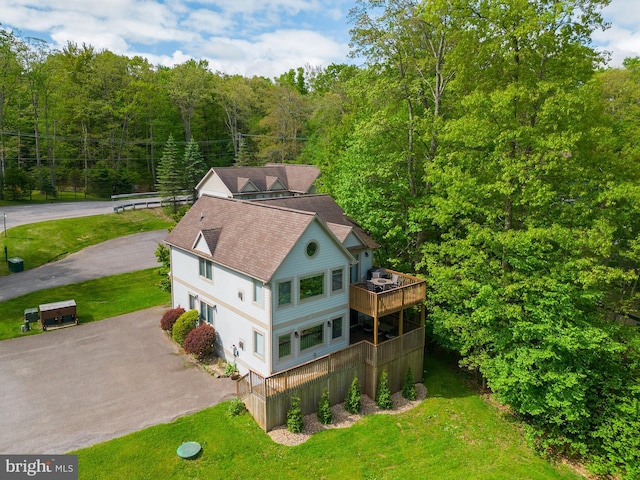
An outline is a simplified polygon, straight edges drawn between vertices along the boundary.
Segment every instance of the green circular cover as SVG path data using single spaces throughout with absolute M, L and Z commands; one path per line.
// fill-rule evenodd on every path
M 197 442 L 188 442 L 184 443 L 178 447 L 177 452 L 178 456 L 185 459 L 189 459 L 193 458 L 198 455 L 201 450 L 201 445 Z

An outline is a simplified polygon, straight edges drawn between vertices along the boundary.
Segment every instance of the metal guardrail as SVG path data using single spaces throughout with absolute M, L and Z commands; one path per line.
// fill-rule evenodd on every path
M 175 204 L 183 205 L 189 203 L 190 199 L 181 199 L 173 201 L 171 200 L 166 200 L 142 201 L 133 203 L 129 203 L 120 205 L 113 207 L 114 213 L 124 212 L 128 209 L 136 210 L 136 207 L 141 208 L 152 208 L 168 206 Z
M 110 197 L 112 201 L 120 199 L 138 198 L 153 197 L 159 197 L 161 196 L 160 192 L 143 192 L 141 193 L 132 193 L 113 195 Z M 188 191 L 182 191 L 178 196 L 192 196 L 194 192 Z
M 130 198 L 135 198 L 154 197 L 158 197 L 160 193 L 156 192 L 147 192 L 143 193 L 133 193 L 125 194 L 111 195 L 111 200 L 123 199 Z

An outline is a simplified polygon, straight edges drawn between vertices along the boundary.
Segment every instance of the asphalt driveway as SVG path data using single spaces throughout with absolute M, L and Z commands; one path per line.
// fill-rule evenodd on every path
M 112 275 L 131 272 L 160 266 L 155 254 L 158 244 L 162 242 L 167 235 L 167 230 L 156 230 L 112 239 L 86 248 L 63 259 L 39 267 L 0 277 L 0 301 L 4 301 L 30 292 L 99 278 Z
M 63 453 L 123 435 L 197 411 L 235 396 L 235 382 L 228 379 L 217 379 L 205 372 L 183 354 L 158 326 L 163 310 L 159 307 L 145 310 L 101 321 L 0 342 L 0 452 L 6 454 L 54 454 Z

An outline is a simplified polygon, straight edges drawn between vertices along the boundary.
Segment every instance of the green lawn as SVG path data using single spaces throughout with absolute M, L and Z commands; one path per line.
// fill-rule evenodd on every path
M 289 447 L 275 443 L 260 429 L 249 414 L 233 418 L 226 414 L 228 402 L 189 416 L 78 451 L 80 479 L 259 479 L 468 479 L 576 479 L 580 477 L 563 466 L 554 466 L 539 457 L 528 447 L 516 425 L 465 385 L 458 373 L 439 360 L 427 357 L 425 383 L 429 392 L 427 399 L 411 411 L 396 415 L 375 415 L 367 417 L 348 429 L 338 429 L 321 432 L 302 445 Z M 182 460 L 176 456 L 176 448 L 185 441 L 199 441 L 203 447 L 203 453 L 195 460 Z
M 39 203 L 55 203 L 80 201 L 105 201 L 110 200 L 107 198 L 102 198 L 92 195 L 88 195 L 85 197 L 84 193 L 80 191 L 76 192 L 70 191 L 58 191 L 58 194 L 56 198 L 47 197 L 39 192 L 34 190 L 31 195 L 31 199 L 28 198 L 20 200 L 10 200 L 8 199 L 0 200 L 0 206 L 11 205 L 27 205 Z
M 0 303 L 0 340 L 22 336 L 20 329 L 23 319 L 24 308 L 37 308 L 39 304 L 74 299 L 77 304 L 77 313 L 81 324 L 123 314 L 159 305 L 167 304 L 171 301 L 169 293 L 160 291 L 156 285 L 160 279 L 155 268 L 136 272 L 117 275 L 70 285 L 34 292 Z M 34 334 L 43 332 L 37 323 L 29 334 Z
M 111 214 L 56 220 L 24 225 L 12 228 L 7 231 L 7 238 L 2 238 L 0 244 L 0 252 L 7 245 L 9 257 L 18 257 L 24 259 L 24 269 L 31 269 L 49 262 L 61 259 L 70 254 L 92 245 L 111 239 L 131 234 L 168 228 L 176 223 L 167 217 L 161 209 L 146 209 L 125 212 L 118 214 Z M 0 264 L 0 276 L 9 274 L 8 266 L 3 260 Z

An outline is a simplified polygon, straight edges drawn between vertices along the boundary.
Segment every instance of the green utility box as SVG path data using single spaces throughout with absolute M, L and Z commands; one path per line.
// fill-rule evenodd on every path
M 24 322 L 26 323 L 39 321 L 39 309 L 37 308 L 29 308 L 24 310 Z
M 24 262 L 22 258 L 17 257 L 13 257 L 8 259 L 8 267 L 10 272 L 13 273 L 20 272 L 24 270 Z

